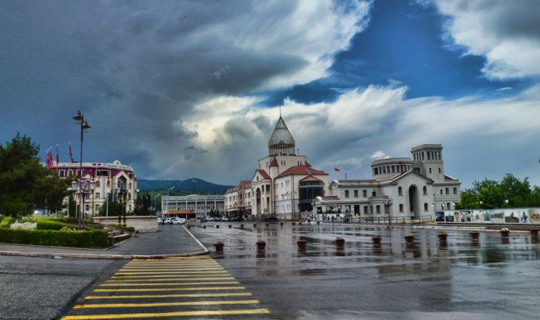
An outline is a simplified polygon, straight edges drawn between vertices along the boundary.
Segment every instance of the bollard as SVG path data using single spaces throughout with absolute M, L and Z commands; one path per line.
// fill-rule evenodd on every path
M 256 228 L 257 228 L 257 224 L 253 224 L 253 227 Z
M 306 240 L 302 239 L 298 240 L 297 241 L 297 245 L 299 250 L 305 250 L 306 248 Z
M 283 226 L 283 222 L 282 223 L 281 221 L 280 226 Z
M 223 252 L 223 248 L 224 244 L 221 242 L 216 242 L 214 245 L 216 252 Z
M 415 236 L 412 234 L 409 233 L 405 235 L 406 245 L 409 246 L 413 244 L 414 238 Z
M 381 244 L 381 238 L 382 240 L 381 236 L 377 235 L 376 235 L 372 237 L 373 245 L 377 247 L 379 247 Z
M 446 244 L 447 242 L 447 236 L 448 236 L 446 232 L 440 232 L 438 235 L 438 237 L 440 241 L 441 244 Z
M 219 229 L 220 227 L 220 225 L 216 225 L 216 228 Z
M 240 228 L 243 229 L 244 227 L 243 223 L 242 225 L 241 223 Z
M 344 246 L 345 240 L 343 238 L 339 237 L 338 236 L 335 240 L 336 244 L 338 248 L 343 248 Z
M 532 238 L 538 238 L 538 233 L 539 229 L 537 228 L 532 228 L 534 229 L 530 229 L 530 234 Z
M 295 222 L 292 222 L 293 227 L 295 224 Z
M 188 225 L 187 228 L 190 229 L 191 227 L 191 225 Z
M 257 250 L 260 251 L 265 251 L 266 243 L 265 241 L 257 241 L 256 244 L 257 246 Z
M 317 221 L 317 225 L 320 225 L 320 221 Z
M 472 239 L 473 240 L 475 241 L 479 239 L 479 232 L 477 231 L 470 231 L 470 235 Z
M 229 228 L 232 228 L 232 225 L 228 225 Z
M 509 236 L 510 230 L 507 228 L 502 228 L 500 231 L 501 237 L 506 238 L 510 237 Z
M 206 225 L 203 225 L 203 229 L 206 229 Z
M 269 224 L 267 222 L 266 227 L 269 227 Z

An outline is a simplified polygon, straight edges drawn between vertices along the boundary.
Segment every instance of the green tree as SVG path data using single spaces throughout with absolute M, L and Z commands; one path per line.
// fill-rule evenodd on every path
M 502 190 L 504 195 L 505 200 L 508 199 L 510 207 L 525 207 L 529 206 L 531 201 L 532 191 L 527 177 L 522 181 L 518 179 L 511 174 L 507 174 L 502 180 L 500 184 Z
M 473 189 L 468 189 L 463 191 L 462 190 L 460 202 L 455 205 L 456 210 L 457 209 L 480 209 L 481 207 L 477 199 L 477 197 Z

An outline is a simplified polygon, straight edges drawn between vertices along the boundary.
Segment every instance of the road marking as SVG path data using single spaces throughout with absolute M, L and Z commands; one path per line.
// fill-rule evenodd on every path
M 205 272 L 195 271 L 177 271 L 157 272 L 118 272 L 114 274 L 116 275 L 142 275 L 149 274 L 147 275 L 163 274 L 161 275 L 170 274 L 211 274 L 228 273 L 228 272 L 224 270 L 222 271 L 209 271 Z
M 132 275 L 123 276 L 125 275 L 116 276 L 112 276 L 111 278 L 112 280 L 121 279 L 144 279 L 163 278 L 167 279 L 178 278 L 186 278 L 207 277 L 209 276 L 214 277 L 230 277 L 231 275 L 227 272 L 225 273 L 219 274 L 215 274 L 207 275 L 209 274 L 199 275 L 188 274 L 184 275 L 180 274 L 181 275 L 142 275 L 138 276 Z
M 138 273 L 149 272 L 156 273 L 154 272 L 173 271 L 178 271 L 178 268 L 157 269 L 152 269 L 148 268 L 142 269 L 129 269 L 123 268 L 118 271 L 123 272 L 136 272 Z M 202 271 L 200 272 L 219 270 L 225 270 L 222 268 L 192 268 L 188 269 L 181 269 L 184 271 Z
M 209 310 L 197 311 L 183 311 L 177 312 L 155 313 L 143 313 L 121 314 L 113 314 L 91 315 L 75 315 L 62 317 L 62 320 L 79 320 L 86 319 L 90 320 L 99 319 L 119 319 L 142 318 L 176 317 L 210 316 L 239 315 L 267 314 L 271 312 L 267 309 L 263 308 L 261 309 L 254 309 L 232 310 L 219 310 L 213 311 Z
M 204 298 L 227 297 L 252 296 L 252 294 L 248 292 L 241 292 L 239 293 L 215 293 L 193 294 L 176 294 L 154 295 L 129 295 L 107 296 L 88 296 L 84 298 L 90 300 L 105 299 L 141 299 L 172 298 Z
M 166 282 L 184 280 L 184 281 L 217 280 L 235 280 L 235 278 L 233 277 L 228 276 L 210 277 L 180 277 L 174 276 L 176 277 L 168 277 L 164 279 L 121 279 L 123 278 L 116 279 L 106 280 L 106 283 L 119 283 L 140 282 Z
M 238 286 L 236 287 L 209 287 L 187 288 L 156 288 L 146 289 L 148 288 L 140 289 L 95 289 L 94 292 L 145 292 L 168 291 L 189 291 L 206 290 L 210 291 L 225 290 L 245 290 L 246 287 Z
M 112 287 L 127 286 L 178 286 L 201 285 L 210 285 L 225 284 L 229 285 L 234 284 L 241 284 L 237 281 L 221 281 L 217 282 L 194 282 L 184 283 L 180 282 L 162 283 L 109 283 L 101 284 L 100 287 L 109 287 L 114 286 Z
M 74 309 L 101 308 L 119 308 L 142 307 L 156 307 L 179 306 L 200 306 L 223 305 L 228 305 L 251 304 L 258 304 L 261 302 L 258 300 L 233 300 L 223 301 L 201 301 L 179 302 L 148 303 L 128 303 L 106 304 L 86 304 L 78 305 L 74 306 Z

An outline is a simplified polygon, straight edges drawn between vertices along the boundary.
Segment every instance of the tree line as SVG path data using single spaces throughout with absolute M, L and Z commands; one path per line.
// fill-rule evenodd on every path
M 473 182 L 473 188 L 462 190 L 460 202 L 456 204 L 456 209 L 485 209 L 508 208 L 533 207 L 540 207 L 540 187 L 537 186 L 531 187 L 527 177 L 522 180 L 515 177 L 511 174 L 507 173 L 501 181 L 487 179 Z

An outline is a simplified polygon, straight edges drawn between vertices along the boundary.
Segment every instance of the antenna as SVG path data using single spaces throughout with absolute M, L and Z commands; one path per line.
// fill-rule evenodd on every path
M 282 117 L 281 106 L 279 106 L 279 113 L 280 119 Z

